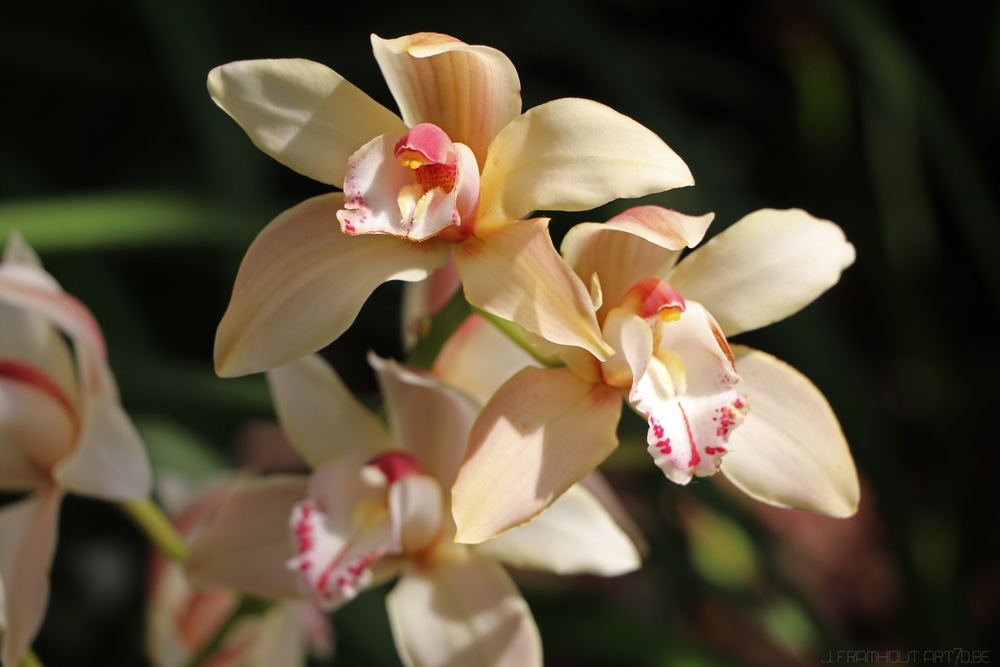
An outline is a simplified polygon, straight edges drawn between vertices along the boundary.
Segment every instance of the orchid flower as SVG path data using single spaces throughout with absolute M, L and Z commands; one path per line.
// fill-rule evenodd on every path
M 9 238 L 0 267 L 0 489 L 6 492 L 31 492 L 28 497 L 0 508 L 0 576 L 5 584 L 6 627 L 3 634 L 2 663 L 15 666 L 40 628 L 48 599 L 48 573 L 54 552 L 61 499 L 68 492 L 114 501 L 146 498 L 150 493 L 151 473 L 143 444 L 118 399 L 117 388 L 106 361 L 103 334 L 90 312 L 43 270 L 37 256 L 18 234 Z
M 182 566 L 157 550 L 151 556 L 146 639 L 147 654 L 155 667 L 185 667 L 206 650 L 219 632 L 225 630 L 225 636 L 197 663 L 205 667 L 267 667 L 272 665 L 293 666 L 306 664 L 308 643 L 317 652 L 330 653 L 329 626 L 315 606 L 295 599 L 283 600 L 260 613 L 241 614 L 229 629 L 224 626 L 239 610 L 241 594 L 229 588 L 194 589 L 186 579 Z M 238 477 L 231 477 L 214 483 L 196 494 L 189 494 L 182 507 L 176 510 L 175 526 L 185 538 L 192 539 L 231 494 L 236 493 L 248 481 Z
M 843 517 L 855 513 L 859 495 L 857 473 L 838 422 L 822 394 L 803 375 L 764 352 L 729 345 L 726 338 L 791 316 L 833 285 L 855 256 L 838 226 L 798 210 L 763 210 L 750 214 L 678 263 L 680 251 L 700 242 L 713 216 L 690 217 L 655 206 L 632 208 L 604 224 L 586 223 L 571 228 L 562 245 L 563 256 L 583 280 L 592 281 L 595 309 L 604 337 L 617 353 L 605 362 L 583 350 L 536 340 L 544 352 L 563 358 L 565 368 L 525 368 L 501 387 L 480 414 L 472 430 L 469 448 L 452 492 L 458 542 L 478 543 L 530 520 L 598 464 L 616 447 L 622 396 L 648 422 L 647 449 L 667 478 L 680 484 L 721 471 L 744 492 L 765 502 Z M 469 349 L 467 357 L 496 354 L 491 350 Z
M 398 575 L 399 580 L 387 598 L 390 625 L 400 657 L 406 665 L 542 665 L 540 639 L 527 605 L 498 561 L 563 573 L 586 572 L 610 576 L 637 569 L 640 558 L 634 542 L 592 491 L 576 485 L 533 525 L 475 547 L 455 544 L 447 491 L 455 477 L 478 406 L 474 398 L 423 373 L 372 356 L 395 437 L 349 393 L 332 369 L 317 356 L 311 355 L 267 373 L 282 426 L 299 453 L 315 468 L 307 488 L 292 509 L 286 492 L 260 493 L 233 500 L 228 510 L 193 545 L 187 571 L 196 582 L 239 586 L 254 591 L 267 586 L 261 556 L 269 544 L 294 551 L 285 569 L 273 572 L 275 582 L 294 575 L 302 592 L 328 610 L 337 609 L 367 587 Z M 287 527 L 279 537 L 270 516 L 290 510 L 290 541 Z M 286 562 L 272 557 L 271 566 Z
M 453 257 L 469 303 L 557 343 L 582 347 L 603 360 L 611 353 L 595 321 L 586 289 L 562 260 L 549 239 L 547 218 L 524 218 L 536 210 L 586 210 L 620 197 L 636 197 L 694 183 L 687 167 L 665 143 L 645 127 L 599 103 L 581 99 L 558 99 L 521 114 L 520 83 L 512 62 L 494 48 L 469 45 L 443 34 L 421 33 L 389 40 L 371 36 L 375 57 L 402 114 L 398 117 L 325 66 L 305 60 L 264 60 L 235 62 L 216 68 L 209 74 L 208 87 L 215 102 L 241 125 L 258 147 L 292 169 L 344 191 L 314 197 L 276 217 L 257 237 L 240 266 L 231 301 L 217 332 L 214 361 L 219 375 L 234 376 L 273 368 L 324 347 L 347 329 L 374 288 L 388 280 L 421 281 Z

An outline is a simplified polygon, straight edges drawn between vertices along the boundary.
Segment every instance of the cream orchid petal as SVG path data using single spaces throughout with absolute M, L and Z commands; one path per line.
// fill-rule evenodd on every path
M 41 473 L 47 473 L 72 451 L 80 427 L 79 418 L 73 405 L 63 391 L 47 374 L 31 365 L 14 360 L 0 360 L 0 436 L 6 445 L 19 448 Z M 12 452 L 6 458 L 18 458 Z M 5 477 L 14 471 L 5 471 Z M 28 478 L 19 481 L 27 482 Z
M 412 350 L 418 340 L 426 334 L 430 325 L 429 320 L 446 306 L 457 293 L 461 286 L 461 279 L 452 255 L 447 263 L 424 280 L 404 285 L 403 294 L 402 319 L 404 346 L 407 351 Z
M 401 447 L 412 455 L 430 475 L 437 479 L 444 488 L 450 488 L 464 456 L 469 433 L 477 415 L 479 406 L 466 395 L 444 384 L 434 377 L 403 366 L 391 360 L 382 359 L 369 353 L 369 362 L 376 372 L 385 401 L 391 429 Z
M 515 67 L 504 54 L 490 47 L 469 45 L 449 36 L 431 33 L 419 33 L 387 41 L 372 34 L 372 46 L 379 65 L 407 125 L 412 127 L 420 123 L 432 123 L 442 129 L 455 141 L 468 145 L 481 164 L 492 140 L 501 129 L 521 113 L 520 84 Z
M 539 369 L 526 367 L 505 384 L 485 407 L 473 427 L 465 460 L 459 472 L 452 494 L 453 512 L 458 531 L 455 541 L 465 543 L 479 543 L 531 520 L 607 457 L 618 443 L 616 431 L 621 409 L 620 392 L 604 385 L 587 382 L 567 368 Z
M 355 237 L 342 234 L 336 223 L 336 213 L 343 205 L 343 195 L 335 193 L 310 199 L 280 215 L 263 230 L 248 250 L 236 279 L 232 299 L 217 332 L 215 351 L 216 370 L 223 376 L 234 376 L 274 368 L 322 348 L 348 328 L 373 290 L 387 280 L 421 280 L 447 261 L 449 245 L 431 240 L 420 244 L 381 235 Z
M 773 505 L 809 510 L 836 517 L 852 516 L 857 510 L 860 494 L 857 472 L 847 444 L 835 414 L 822 394 L 807 378 L 787 364 L 763 352 L 736 345 L 734 349 L 741 378 L 739 387 L 750 397 L 751 407 L 744 424 L 733 433 L 730 441 L 733 451 L 723 459 L 722 472 L 738 487 L 752 497 Z
M 582 223 L 571 228 L 562 241 L 561 252 L 566 261 L 583 280 L 589 280 L 595 274 L 599 276 L 604 305 L 598 312 L 598 321 L 602 323 L 608 311 L 619 304 L 627 291 L 638 281 L 647 278 L 663 278 L 676 262 L 683 248 L 692 247 L 701 241 L 715 214 L 689 216 L 656 206 L 633 207 L 605 223 Z
M 502 567 L 489 559 L 468 556 L 430 559 L 425 565 L 409 567 L 386 599 L 392 633 L 400 657 L 407 667 L 436 667 L 461 665 L 465 667 L 542 667 L 542 652 L 539 634 L 527 605 Z
M 301 59 L 236 61 L 213 69 L 208 76 L 208 88 L 213 100 L 245 130 L 258 148 L 295 171 L 321 182 L 341 187 L 348 158 L 371 138 L 392 131 L 405 131 L 405 125 L 396 115 L 373 100 L 334 71 L 321 64 Z
M 315 470 L 310 479 L 308 498 L 295 505 L 289 524 L 294 544 L 295 556 L 287 561 L 287 567 L 297 573 L 303 588 L 314 601 L 328 611 L 334 609 L 352 599 L 359 591 L 373 584 L 372 565 L 384 556 L 401 552 L 401 548 L 393 529 L 387 499 L 389 481 L 383 473 L 367 464 L 372 454 L 362 451 L 352 451 Z
M 276 475 L 248 480 L 236 488 L 206 525 L 197 534 L 191 544 L 185 568 L 189 581 L 199 587 L 223 586 L 236 588 L 265 598 L 286 598 L 303 597 L 297 576 L 286 568 L 286 561 L 295 554 L 288 533 L 288 522 L 295 504 L 307 496 L 307 478 L 299 475 Z
M 67 489 L 79 494 L 110 500 L 135 500 L 149 497 L 152 489 L 152 473 L 145 447 L 131 420 L 115 398 L 104 395 L 90 395 L 84 409 L 82 428 L 76 446 L 70 454 L 54 468 L 54 478 Z
M 637 377 L 630 393 L 630 403 L 649 420 L 648 449 L 656 464 L 672 482 L 686 485 L 693 476 L 706 476 L 715 474 L 727 450 L 730 435 L 742 423 L 747 410 L 746 395 L 735 386 L 738 379 L 729 347 L 709 314 L 697 303 L 688 300 L 687 307 L 678 320 L 664 323 L 658 347 L 642 375 Z
M 432 373 L 446 383 L 462 390 L 477 400 L 481 405 L 485 405 L 498 389 L 517 372 L 528 366 L 542 367 L 530 354 L 501 332 L 481 314 L 474 313 L 459 326 L 443 345 L 432 367 Z
M 581 99 L 559 99 L 531 109 L 505 127 L 494 139 L 482 170 L 479 230 L 485 231 L 521 218 L 535 210 L 579 211 L 594 208 L 618 198 L 632 198 L 693 184 L 691 173 L 682 160 L 654 133 L 635 121 L 599 103 Z
M 442 532 L 443 523 L 444 498 L 441 485 L 435 478 L 428 475 L 414 474 L 402 478 L 390 485 L 388 500 L 395 542 L 399 544 L 404 554 L 421 555 L 436 543 Z
M 597 498 L 581 484 L 575 484 L 532 521 L 475 546 L 476 553 L 492 557 L 514 566 L 550 571 L 559 574 L 589 573 L 605 576 L 615 576 L 639 569 L 642 559 L 631 538 L 615 521 Z
M 762 209 L 746 216 L 683 259 L 666 279 L 687 298 L 698 301 L 713 314 L 727 336 L 762 327 L 791 315 L 807 305 L 838 281 L 843 270 L 853 263 L 856 253 L 839 227 L 832 222 L 816 218 L 799 209 L 784 210 Z
M 26 491 L 34 489 L 49 481 L 49 476 L 46 470 L 38 465 L 24 449 L 0 434 L 0 488 L 7 492 Z M 4 398 L 0 398 L 1 404 Z
M 548 219 L 533 219 L 513 223 L 482 238 L 473 236 L 455 246 L 455 257 L 469 303 L 488 312 L 521 325 L 525 329 L 554 343 L 582 347 L 603 361 L 614 352 L 603 340 L 594 313 L 593 304 L 588 290 L 556 252 L 548 235 Z
M 6 624 L 3 630 L 1 659 L 3 664 L 18 665 L 21 657 L 31 644 L 42 624 L 49 595 L 49 573 L 57 538 L 59 510 L 63 492 L 56 487 L 51 486 L 37 492 L 26 499 L 0 508 L 0 578 L 3 582 Z
M 265 667 L 284 666 L 293 667 L 307 664 L 308 658 L 307 630 L 304 626 L 302 603 L 284 602 L 274 606 L 266 612 L 256 633 L 254 645 L 245 662 L 239 663 L 245 667 Z
M 348 451 L 363 450 L 372 455 L 378 451 L 391 449 L 392 441 L 381 421 L 358 401 L 329 364 L 318 355 L 309 355 L 301 359 L 268 371 L 267 376 L 281 427 L 295 449 L 311 467 L 316 468 Z

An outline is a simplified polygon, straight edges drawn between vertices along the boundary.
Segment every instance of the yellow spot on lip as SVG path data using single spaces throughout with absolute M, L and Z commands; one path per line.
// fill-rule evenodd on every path
M 665 308 L 658 313 L 659 317 L 665 322 L 677 321 L 682 313 L 683 309 L 675 306 L 676 307 L 669 307 Z

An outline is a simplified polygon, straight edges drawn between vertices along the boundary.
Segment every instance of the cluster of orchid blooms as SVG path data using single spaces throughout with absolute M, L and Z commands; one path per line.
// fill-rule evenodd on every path
M 648 452 L 668 480 L 680 484 L 721 471 L 746 494 L 768 503 L 846 517 L 855 512 L 859 497 L 856 471 L 836 418 L 820 392 L 799 372 L 764 352 L 729 343 L 728 338 L 788 317 L 835 284 L 855 255 L 838 226 L 798 210 L 761 210 L 746 216 L 693 252 L 712 220 L 648 205 L 632 208 L 606 222 L 577 224 L 556 251 L 540 211 L 578 211 L 694 183 L 686 164 L 651 130 L 601 104 L 583 99 L 558 99 L 522 113 L 517 72 L 502 52 L 425 32 L 392 40 L 371 37 L 375 56 L 401 112 L 395 115 L 323 65 L 304 60 L 261 60 L 225 64 L 209 74 L 210 95 L 264 151 L 292 169 L 341 190 L 309 199 L 280 215 L 263 229 L 246 254 L 215 342 L 216 371 L 224 377 L 266 371 L 280 425 L 313 474 L 238 477 L 218 483 L 173 516 L 186 542 L 152 568 L 148 648 L 156 665 L 188 665 L 221 627 L 202 665 L 303 665 L 308 641 L 321 639 L 322 612 L 337 609 L 365 588 L 399 577 L 386 599 L 392 635 L 405 665 L 542 665 L 541 642 L 529 609 L 501 565 L 612 576 L 640 568 L 642 541 L 595 468 L 615 449 L 623 401 L 648 422 Z M 43 621 L 60 501 L 66 492 L 135 504 L 149 501 L 152 478 L 141 441 L 118 399 L 99 328 L 88 310 L 56 284 L 21 237 L 8 238 L 0 270 L 0 490 L 30 494 L 0 509 L 0 586 L 3 664 L 18 665 Z M 404 319 L 409 340 L 460 289 L 477 310 L 444 344 L 429 372 L 369 355 L 381 388 L 388 425 L 360 404 L 317 352 L 346 331 L 375 287 L 388 280 L 406 280 Z M 240 606 L 241 593 L 274 602 L 225 626 Z

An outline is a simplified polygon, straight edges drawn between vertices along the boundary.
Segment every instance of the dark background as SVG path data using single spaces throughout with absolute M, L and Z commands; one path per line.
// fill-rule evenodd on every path
M 385 105 L 396 109 L 371 54 L 369 32 L 388 38 L 428 29 L 499 48 L 519 70 L 525 109 L 557 97 L 578 96 L 604 102 L 655 130 L 690 164 L 698 186 L 644 199 L 692 214 L 716 211 L 712 234 L 759 207 L 800 207 L 841 224 L 859 256 L 837 286 L 798 316 L 735 340 L 762 348 L 793 364 L 820 386 L 840 418 L 863 480 L 862 511 L 848 522 L 766 508 L 737 498 L 720 480 L 674 488 L 642 457 L 635 422 L 623 426 L 623 446 L 605 467 L 647 536 L 651 550 L 643 571 L 613 580 L 516 574 L 537 618 L 549 665 L 808 665 L 827 660 L 861 663 L 836 651 L 920 651 L 925 665 L 924 650 L 989 650 L 1000 618 L 1000 546 L 997 535 L 997 353 L 994 341 L 1000 295 L 997 139 L 1000 110 L 1000 6 L 993 2 L 920 3 L 880 0 L 746 1 L 550 0 L 506 2 L 492 11 L 471 3 L 328 3 L 174 0 L 99 0 L 88 3 L 6 3 L 0 26 L 0 237 L 19 227 L 63 286 L 89 305 L 104 327 L 124 402 L 148 440 L 155 464 L 205 476 L 222 461 L 237 465 L 246 421 L 273 414 L 262 377 L 218 380 L 211 370 L 212 342 L 241 257 L 256 233 L 281 210 L 326 189 L 268 159 L 208 98 L 204 80 L 211 67 L 241 58 L 304 57 L 327 64 Z M 145 542 L 114 508 L 72 497 L 64 504 L 49 616 L 34 649 L 46 665 L 141 665 Z M 349 384 L 366 396 L 375 389 L 364 351 L 398 357 L 398 283 L 380 287 L 354 327 L 327 352 Z M 395 664 L 380 591 L 364 595 L 336 615 L 338 665 Z M 581 220 L 602 221 L 629 203 L 617 203 L 599 211 L 554 217 L 554 236 Z

